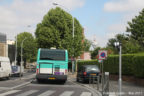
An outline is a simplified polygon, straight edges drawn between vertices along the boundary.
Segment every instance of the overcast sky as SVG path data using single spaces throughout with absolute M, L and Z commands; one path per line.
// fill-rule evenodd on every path
M 0 32 L 3 33 L 7 34 L 7 38 L 10 39 L 14 40 L 15 35 L 21 32 L 27 31 L 32 33 L 33 34 L 34 34 L 36 27 L 37 24 L 40 23 L 43 18 L 43 17 L 49 10 L 50 9 L 56 7 L 51 3 L 58 3 L 65 11 L 70 12 L 70 14 L 79 20 L 79 21 L 84 28 L 85 36 L 88 39 L 92 40 L 96 40 L 98 44 L 98 46 L 104 47 L 106 44 L 109 38 L 113 38 L 116 34 L 120 33 L 124 33 L 126 31 L 127 21 L 132 21 L 130 20 L 139 13 L 144 7 L 144 0 L 0 0 Z M 28 26 L 30 25 L 31 27 Z

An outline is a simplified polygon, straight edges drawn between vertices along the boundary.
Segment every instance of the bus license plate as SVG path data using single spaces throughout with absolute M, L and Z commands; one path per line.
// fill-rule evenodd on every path
M 91 74 L 89 75 L 96 76 L 96 74 L 95 74 Z
M 56 79 L 54 77 L 51 77 L 47 79 L 54 80 Z

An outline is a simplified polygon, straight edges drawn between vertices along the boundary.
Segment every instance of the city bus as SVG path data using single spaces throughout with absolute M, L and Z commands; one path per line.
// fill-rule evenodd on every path
M 67 50 L 51 49 L 47 49 L 41 48 L 39 49 L 38 50 L 37 60 L 36 71 L 36 78 L 38 82 L 41 82 L 43 80 L 49 80 L 51 81 L 58 80 L 64 83 L 65 83 L 67 79 L 68 69 L 68 54 Z

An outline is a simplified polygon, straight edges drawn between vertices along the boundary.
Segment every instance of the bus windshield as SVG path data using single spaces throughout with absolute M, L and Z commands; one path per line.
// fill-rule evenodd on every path
M 61 61 L 65 61 L 65 51 L 63 50 L 53 50 L 45 49 L 41 49 L 40 54 L 40 60 L 52 60 Z

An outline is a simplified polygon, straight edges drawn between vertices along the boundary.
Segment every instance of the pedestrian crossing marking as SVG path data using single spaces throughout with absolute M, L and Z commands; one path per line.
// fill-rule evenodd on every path
M 55 92 L 56 91 L 50 90 L 47 91 L 37 96 L 49 96 Z
M 15 93 L 21 91 L 19 90 L 13 90 L 0 94 L 0 96 L 4 96 Z
M 79 96 L 91 96 L 93 95 L 89 92 L 81 92 L 83 93 Z
M 27 91 L 23 93 L 16 95 L 17 96 L 27 96 L 32 94 L 38 91 L 39 90 L 29 90 L 31 91 Z
M 70 96 L 75 92 L 73 91 L 67 91 L 63 92 L 60 96 Z
M 33 94 L 39 91 L 39 90 L 28 90 L 28 91 L 23 91 L 23 90 L 13 90 L 0 94 L 0 96 L 7 96 L 7 95 L 12 95 L 12 94 L 15 94 L 15 96 L 28 96 Z M 41 93 L 39 93 L 39 95 L 36 96 L 50 96 L 56 92 L 56 90 L 48 90 Z M 75 91 L 65 91 L 58 96 L 70 96 L 73 95 Z M 92 93 L 89 92 L 83 92 L 80 94 L 80 96 L 92 96 Z M 20 91 L 22 92 L 20 93 Z M 19 92 L 19 93 L 18 93 Z

